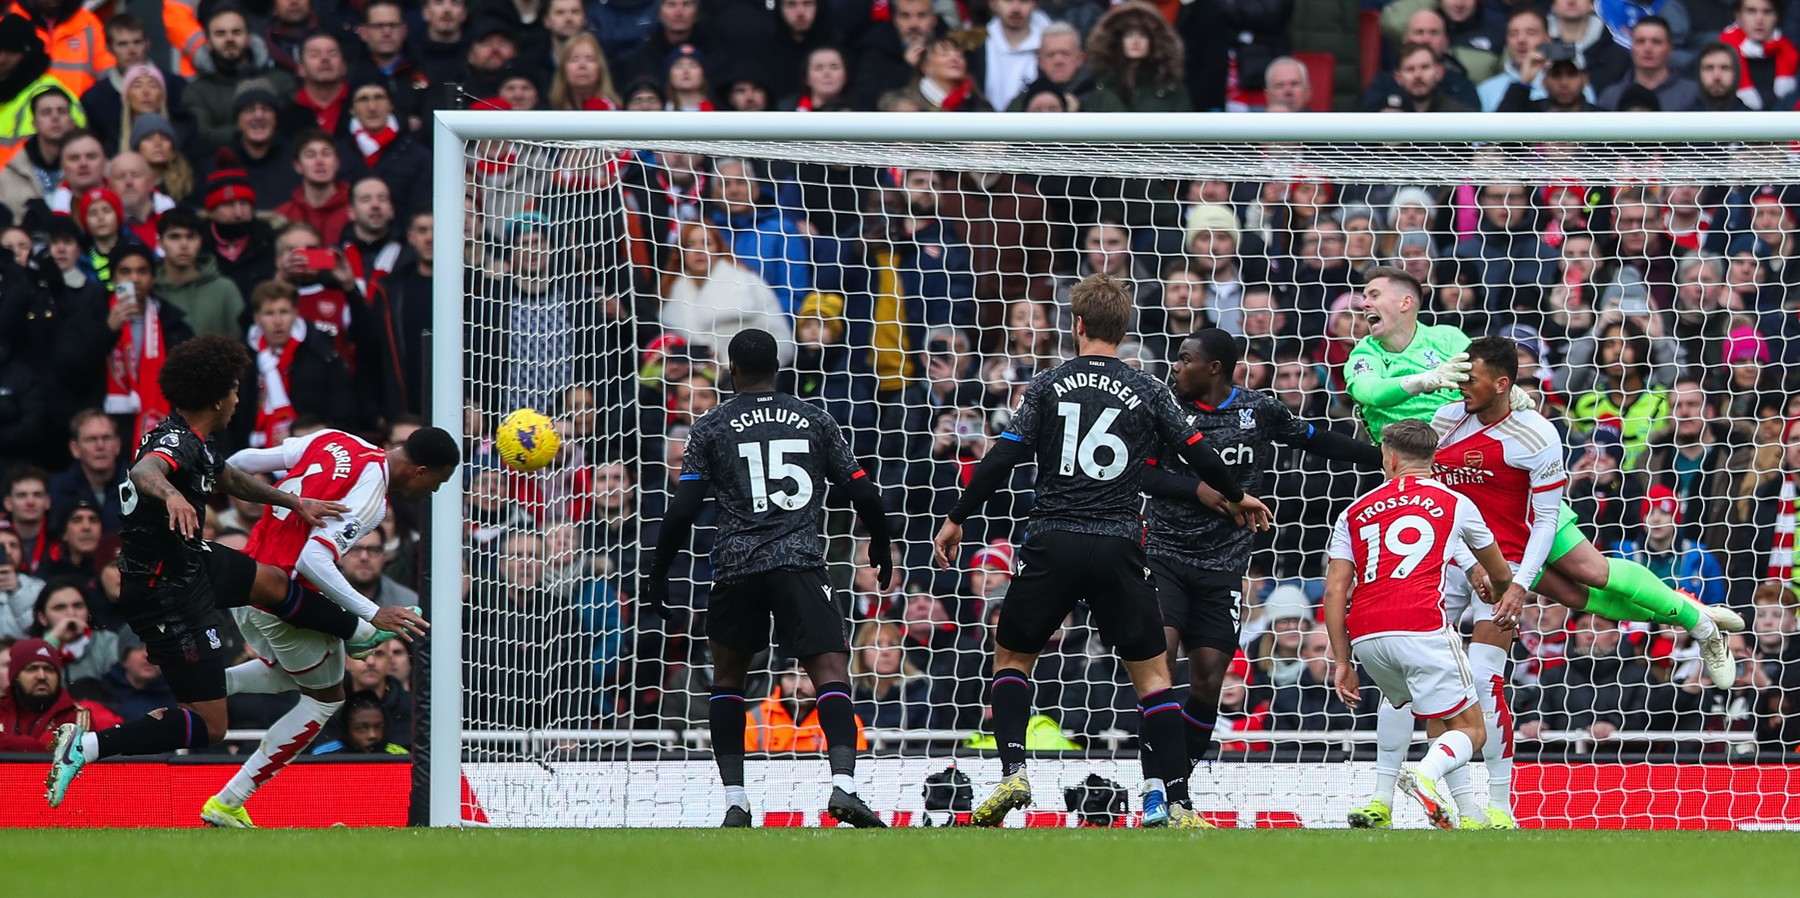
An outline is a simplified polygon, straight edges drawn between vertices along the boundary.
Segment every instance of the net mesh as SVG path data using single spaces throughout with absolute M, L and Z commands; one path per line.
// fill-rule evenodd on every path
M 469 141 L 466 151 L 464 416 L 478 449 L 467 486 L 464 741 L 466 818 L 523 825 L 710 825 L 724 809 L 707 753 L 710 510 L 674 569 L 669 620 L 639 613 L 634 600 L 678 476 L 686 426 L 719 402 L 727 377 L 721 357 L 732 333 L 761 326 L 783 342 L 784 388 L 829 410 L 884 493 L 897 533 L 898 588 L 876 588 L 853 517 L 839 502 L 827 517 L 830 569 L 850 630 L 871 804 L 921 813 L 920 781 L 955 760 L 983 791 L 996 772 L 980 742 L 993 610 L 1004 595 L 1031 498 L 1029 465 L 970 525 L 955 571 L 932 567 L 929 540 L 1031 376 L 1071 353 L 1067 292 L 1083 275 L 1107 270 L 1131 286 L 1139 319 L 1123 356 L 1163 379 L 1183 334 L 1213 324 L 1245 338 L 1239 384 L 1266 391 L 1316 426 L 1364 436 L 1342 383 L 1348 348 L 1367 331 L 1354 299 L 1369 268 L 1397 264 L 1431 287 L 1426 320 L 1521 340 L 1521 377 L 1567 440 L 1571 503 L 1595 545 L 1747 618 L 1737 689 L 1706 689 L 1696 646 L 1679 628 L 1591 621 L 1545 600 L 1528 606 L 1509 672 L 1519 759 L 1514 801 L 1527 825 L 1732 825 L 1782 817 L 1767 806 L 1681 805 L 1613 816 L 1565 797 L 1632 781 L 1678 782 L 1683 764 L 1785 760 L 1800 742 L 1787 712 L 1800 693 L 1790 575 L 1793 524 L 1792 377 L 1800 343 L 1789 293 L 1800 278 L 1794 216 L 1800 173 L 1786 144 L 1058 144 L 714 142 Z M 1376 477 L 1281 446 L 1265 464 L 1278 527 L 1260 539 L 1244 584 L 1242 654 L 1225 677 L 1216 764 L 1198 776 L 1198 806 L 1248 825 L 1337 825 L 1373 782 L 1374 725 L 1373 698 L 1354 711 L 1329 694 L 1317 611 L 1330 523 Z M 1092 771 L 1135 784 L 1135 697 L 1123 671 L 1079 612 L 1038 662 L 1033 748 L 1070 751 L 1040 775 L 1040 805 L 1060 813 L 1059 790 Z M 749 690 L 752 797 L 771 821 L 815 821 L 825 770 L 802 679 L 773 655 L 759 660 Z M 492 427 L 505 412 L 529 405 L 552 416 L 563 439 L 554 463 L 535 473 L 505 471 L 491 456 Z M 1752 803 L 1787 781 L 1775 766 L 1730 789 Z

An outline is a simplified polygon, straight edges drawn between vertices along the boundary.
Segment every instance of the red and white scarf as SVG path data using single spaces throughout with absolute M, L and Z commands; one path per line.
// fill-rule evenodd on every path
M 353 117 L 349 125 L 349 130 L 368 166 L 372 167 L 377 164 L 384 149 L 399 137 L 397 117 L 390 115 L 387 121 L 379 131 L 371 132 L 366 129 L 359 120 Z
M 252 448 L 262 448 L 279 444 L 290 434 L 295 416 L 289 392 L 289 380 L 292 364 L 305 335 L 305 321 L 296 320 L 288 339 L 278 352 L 271 348 L 265 334 L 252 334 L 252 344 L 255 349 L 261 390 L 254 431 L 248 439 Z
M 371 284 L 379 284 L 394 268 L 401 254 L 401 244 L 397 241 L 388 241 L 374 256 L 372 260 L 365 261 L 361 247 L 353 242 L 347 242 L 342 249 L 360 292 L 365 297 L 371 297 Z
M 130 445 L 136 445 L 142 436 L 168 416 L 169 407 L 159 385 L 159 375 L 166 355 L 160 328 L 160 301 L 146 298 L 143 305 L 143 314 L 136 324 L 123 327 L 110 355 L 107 374 L 107 388 L 103 408 L 110 415 L 136 415 L 136 430 L 130 437 Z
M 1792 575 L 1796 527 L 1796 487 L 1794 475 L 1787 475 L 1783 480 L 1780 490 L 1778 512 L 1775 522 L 1766 577 L 1785 585 L 1789 583 Z

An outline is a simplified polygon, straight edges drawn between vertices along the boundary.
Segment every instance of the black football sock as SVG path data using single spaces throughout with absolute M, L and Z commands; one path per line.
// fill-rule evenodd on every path
M 1212 745 L 1218 709 L 1216 704 L 1202 701 L 1190 695 L 1181 715 L 1186 726 L 1186 748 L 1190 768 L 1204 760 Z
M 848 683 L 832 682 L 819 685 L 815 704 L 821 729 L 826 740 L 829 768 L 837 787 L 844 788 L 847 781 L 853 786 L 856 763 L 857 726 Z M 835 780 L 844 776 L 849 780 Z M 844 791 L 855 792 L 853 787 Z
M 746 724 L 744 699 L 736 690 L 714 689 L 709 704 L 709 713 L 714 759 L 719 771 L 722 783 L 730 794 L 733 789 L 742 790 L 745 782 L 744 736 Z
M 1139 739 L 1145 778 L 1156 778 L 1163 780 L 1167 801 L 1174 802 L 1188 802 L 1187 776 L 1189 765 L 1186 757 L 1181 709 L 1171 690 L 1163 689 L 1143 696 L 1138 706 L 1141 716 Z
M 308 593 L 297 581 L 292 581 L 285 599 L 279 604 L 265 610 L 284 621 L 297 627 L 318 631 L 348 641 L 354 641 L 361 619 L 322 595 Z
M 996 672 L 990 686 L 990 703 L 993 712 L 992 723 L 1004 777 L 1023 771 L 1026 763 L 1025 739 L 1033 693 L 1032 685 L 1023 671 L 1007 668 Z
M 161 716 L 147 715 L 95 733 L 99 753 L 89 761 L 107 757 L 163 754 L 182 749 L 204 749 L 211 741 L 206 723 L 199 715 L 184 708 L 165 709 Z

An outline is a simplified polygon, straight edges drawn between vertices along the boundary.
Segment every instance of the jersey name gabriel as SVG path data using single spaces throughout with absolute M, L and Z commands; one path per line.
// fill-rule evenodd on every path
M 207 546 L 198 533 L 189 541 L 170 528 L 167 507 L 160 499 L 139 494 L 129 477 L 119 486 L 123 519 L 119 565 L 121 578 L 134 583 L 174 589 L 186 588 L 199 571 Z M 223 463 L 210 441 L 202 440 L 178 413 L 173 413 L 145 434 L 134 458 L 134 464 L 152 455 L 161 458 L 169 467 L 168 481 L 198 514 L 204 514 Z
M 303 498 L 340 502 L 352 510 L 316 529 L 307 525 L 298 515 L 284 508 L 269 508 L 254 527 L 245 552 L 258 562 L 277 567 L 292 575 L 300 554 L 309 541 L 317 540 L 340 559 L 361 536 L 378 527 L 386 515 L 388 472 L 384 451 L 344 431 L 326 430 L 285 443 L 303 443 L 286 475 L 276 488 Z
M 737 395 L 694 422 L 685 452 L 681 480 L 708 480 L 720 515 L 712 560 L 718 581 L 726 582 L 773 570 L 817 568 L 824 565 L 825 545 L 822 533 L 822 510 L 828 484 L 842 484 L 866 476 L 850 449 L 837 422 L 824 411 L 791 395 L 774 392 Z
M 1029 383 L 1004 439 L 1019 441 L 1034 457 L 1038 466 L 1030 530 L 1044 529 L 1136 539 L 1142 535 L 1141 484 L 1145 462 L 1156 455 L 1165 443 L 1198 441 L 1200 433 L 1190 425 L 1165 386 L 1114 357 L 1079 356 L 1038 375 Z
M 1313 426 L 1298 419 L 1278 400 L 1256 390 L 1237 387 L 1217 409 L 1198 401 L 1183 406 L 1188 424 L 1202 433 L 1236 475 L 1246 494 L 1261 495 L 1276 443 L 1291 444 L 1311 437 Z M 1148 530 L 1145 547 L 1149 553 L 1176 559 L 1205 570 L 1241 574 L 1247 570 L 1255 537 L 1251 530 L 1193 501 L 1151 497 L 1147 504 Z M 1178 475 L 1197 476 L 1172 445 L 1166 443 L 1154 463 Z

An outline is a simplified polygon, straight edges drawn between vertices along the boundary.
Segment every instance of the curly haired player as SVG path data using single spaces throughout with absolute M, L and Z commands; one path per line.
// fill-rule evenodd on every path
M 86 763 L 110 756 L 155 754 L 210 745 L 222 739 L 227 727 L 225 650 L 219 629 L 227 623 L 222 609 L 253 604 L 296 626 L 318 630 L 366 647 L 394 636 L 328 601 L 312 600 L 278 568 L 260 565 L 242 553 L 202 539 L 200 513 L 216 489 L 236 498 L 287 509 L 313 527 L 348 510 L 343 504 L 300 498 L 222 463 L 211 439 L 228 424 L 238 404 L 238 384 L 251 360 L 241 342 L 212 333 L 186 341 L 170 351 L 158 381 L 173 411 L 144 435 L 127 480 L 119 486 L 124 523 L 119 561 L 121 587 L 118 605 L 169 684 L 181 707 L 158 710 L 98 733 L 85 732 L 78 723 L 64 724 L 54 735 L 46 799 L 57 808 Z

